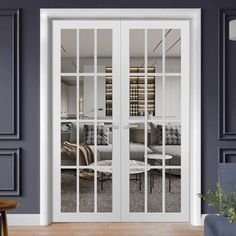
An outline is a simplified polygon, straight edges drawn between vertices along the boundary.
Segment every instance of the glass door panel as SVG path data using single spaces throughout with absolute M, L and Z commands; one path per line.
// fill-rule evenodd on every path
M 151 169 L 149 170 L 148 179 L 148 184 L 149 186 L 147 194 L 147 212 L 153 213 L 162 212 L 162 173 L 162 169 Z
M 61 125 L 61 165 L 64 166 L 76 166 L 77 162 L 77 127 L 76 122 L 62 122 Z
M 112 66 L 112 47 L 113 49 L 112 42 L 112 30 L 110 29 L 98 29 L 97 32 L 97 69 L 98 73 L 109 73 L 109 71 L 105 69 L 107 68 L 111 68 Z
M 77 208 L 77 200 L 76 202 L 77 196 L 76 188 L 77 182 L 77 170 L 73 169 L 62 169 L 61 172 L 61 212 L 68 213 L 76 212 Z
M 81 120 L 84 119 L 82 120 L 94 119 L 95 107 L 94 100 L 95 82 L 95 77 L 93 76 L 80 76 L 80 83 L 79 81 L 80 86 L 79 90 L 80 94 L 79 99 L 79 116 Z
M 130 123 L 129 128 L 129 140 L 130 138 L 129 145 L 129 157 L 130 161 L 129 165 L 132 166 L 139 166 L 144 162 L 145 146 L 144 147 L 145 140 L 144 123 Z
M 94 175 L 94 171 L 95 170 L 87 168 L 89 169 L 80 169 L 79 172 L 79 212 L 94 212 L 94 181 L 95 183 L 94 179 L 95 173 Z
M 165 143 L 166 165 L 182 166 L 181 165 L 181 124 L 178 122 L 167 122 L 165 126 Z
M 112 171 L 111 173 L 108 169 L 104 169 L 105 171 L 106 172 L 100 171 L 98 171 L 98 177 L 97 196 L 97 211 L 100 212 L 112 212 L 113 199 L 112 198 L 112 183 L 113 185 L 112 176 Z
M 130 197 L 129 200 L 130 205 L 129 207 L 129 211 L 134 213 L 137 212 L 144 212 L 145 202 L 145 189 L 144 182 L 145 184 L 144 178 L 145 180 L 145 174 L 144 176 L 145 171 L 144 168 L 136 168 L 134 167 L 130 169 L 129 174 L 129 191 L 130 189 L 129 196 Z
M 94 41 L 94 30 L 92 29 L 80 29 L 79 32 L 79 72 L 82 73 L 93 73 L 94 71 L 95 58 L 94 51 L 95 50 L 94 47 L 95 46 Z
M 61 119 L 66 120 L 76 120 L 77 112 L 77 80 L 75 76 L 62 76 L 61 79 Z
M 80 219 L 85 219 L 89 215 L 94 219 L 99 219 L 98 213 L 106 213 L 106 220 L 119 220 L 120 202 L 118 198 L 119 192 L 119 181 L 118 177 L 120 165 L 119 160 L 119 136 L 120 110 L 119 106 L 120 86 L 119 76 L 120 70 L 120 33 L 120 23 L 103 21 L 68 21 L 53 22 L 53 41 L 54 45 L 53 54 L 53 99 L 55 103 L 53 107 L 54 120 L 53 124 L 54 136 L 54 156 L 53 154 L 55 189 L 54 193 L 55 205 L 55 213 L 53 217 L 57 220 Z M 60 106 L 56 105 L 56 100 L 60 100 Z M 116 146 L 112 145 L 115 141 Z
M 176 169 L 168 169 L 168 167 L 167 166 L 165 176 L 166 174 L 166 181 L 165 186 L 166 184 L 165 191 L 165 200 L 166 204 L 165 211 L 168 212 L 181 212 L 181 170 L 180 168 Z
M 165 68 L 165 72 L 168 73 L 181 73 L 181 30 L 179 29 L 175 29 L 171 28 L 165 30 L 165 61 L 166 59 Z
M 77 69 L 77 59 L 76 54 L 77 42 L 76 44 L 77 38 L 77 33 L 76 35 L 77 30 L 75 29 L 62 29 L 61 32 L 61 73 L 76 73 Z
M 143 29 L 131 29 L 130 31 L 129 42 L 130 48 L 129 52 L 130 62 L 130 73 L 136 74 L 139 73 L 144 73 L 144 31 Z
M 111 119 L 112 118 L 113 102 L 113 95 L 112 97 L 113 89 L 112 76 L 106 76 L 105 79 L 105 115 L 107 119 Z M 109 71 L 109 68 L 107 68 L 106 71 Z
M 97 79 L 97 113 L 98 119 L 105 120 L 111 120 L 112 118 L 112 107 L 113 99 L 112 80 L 112 76 L 98 76 Z
M 180 74 L 183 64 L 183 60 L 187 58 L 187 55 L 182 55 L 183 49 L 182 45 L 184 40 L 186 43 L 188 39 L 181 39 L 182 32 L 188 30 L 182 25 L 169 21 L 147 22 L 134 21 L 122 23 L 123 40 L 129 44 L 124 44 L 123 54 L 127 57 L 122 65 L 125 72 L 123 81 L 124 85 L 123 90 L 128 89 L 129 93 L 128 104 L 124 102 L 128 107 L 128 114 L 122 116 L 122 123 L 124 123 L 124 127 L 129 126 L 129 133 L 123 128 L 123 137 L 128 135 L 129 149 L 128 153 L 124 151 L 124 163 L 130 167 L 122 172 L 127 178 L 122 181 L 128 181 L 129 185 L 125 190 L 129 200 L 129 209 L 124 210 L 124 218 L 130 219 L 137 217 L 137 219 L 145 218 L 154 219 L 154 213 L 158 213 L 155 217 L 162 217 L 166 212 L 174 214 L 170 216 L 176 219 L 182 214 L 188 217 L 187 209 L 183 207 L 183 198 L 188 202 L 188 196 L 184 196 L 181 191 L 183 187 L 188 188 L 186 184 L 188 181 L 181 177 L 187 156 L 183 158 L 181 142 L 182 138 L 181 132 L 183 123 L 181 119 L 181 114 L 183 110 L 181 103 L 183 97 L 181 91 L 184 75 Z M 135 178 L 134 183 L 130 172 L 139 163 L 140 174 L 141 178 Z M 136 185 L 139 185 L 139 190 L 134 191 Z M 189 62 L 185 61 L 187 68 Z M 128 82 L 124 81 L 128 78 Z M 136 163 L 132 163 L 133 159 Z M 177 217 L 176 213 L 180 213 Z
M 147 32 L 147 62 L 148 68 L 151 68 L 148 71 L 148 73 L 161 73 L 162 71 L 162 60 L 163 46 L 162 29 L 148 29 Z

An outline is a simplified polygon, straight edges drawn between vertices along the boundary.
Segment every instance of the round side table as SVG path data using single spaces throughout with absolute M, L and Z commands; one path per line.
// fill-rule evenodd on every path
M 153 153 L 155 154 L 149 154 L 148 153 L 147 158 L 154 161 L 155 160 L 161 160 L 163 161 L 168 160 L 168 164 L 170 165 L 170 161 L 173 157 L 170 155 L 165 154 L 165 155 L 164 159 L 162 154 Z M 170 168 L 168 172 L 169 188 L 169 192 L 171 192 L 171 170 Z M 152 187 L 154 187 L 154 176 L 152 173 L 153 183 L 151 188 L 151 183 L 150 186 L 150 192 L 152 192 Z
M 14 200 L 0 200 L 0 211 L 2 218 L 2 228 L 3 236 L 8 236 L 8 232 L 7 221 L 6 211 L 16 208 L 18 205 L 16 201 Z

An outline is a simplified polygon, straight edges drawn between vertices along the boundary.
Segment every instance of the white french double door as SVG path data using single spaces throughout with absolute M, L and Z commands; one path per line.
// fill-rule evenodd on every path
M 53 100 L 53 169 L 53 222 L 113 221 L 152 221 L 161 222 L 170 221 L 183 222 L 189 220 L 189 80 L 190 56 L 189 22 L 184 20 L 155 20 L 145 21 L 137 20 L 133 21 L 123 20 L 106 21 L 98 20 L 94 21 L 86 20 L 53 20 L 52 44 Z

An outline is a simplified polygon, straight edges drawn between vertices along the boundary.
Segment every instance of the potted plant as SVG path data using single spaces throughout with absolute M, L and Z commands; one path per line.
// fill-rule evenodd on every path
M 231 223 L 236 222 L 236 193 L 234 192 L 232 192 L 226 195 L 223 192 L 221 187 L 219 183 L 217 182 L 215 191 L 209 189 L 206 195 L 201 194 L 201 193 L 197 195 L 200 197 L 200 198 L 208 202 L 209 206 L 216 207 L 219 209 L 219 214 L 223 216 L 226 216 L 229 222 Z

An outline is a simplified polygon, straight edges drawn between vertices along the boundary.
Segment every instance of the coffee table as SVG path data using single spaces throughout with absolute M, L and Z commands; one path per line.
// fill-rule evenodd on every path
M 153 154 L 149 154 L 148 153 L 147 158 L 153 161 L 158 160 L 168 160 L 168 165 L 170 165 L 170 162 L 173 157 L 170 155 L 165 154 L 164 159 L 163 156 L 164 155 L 155 153 Z M 170 168 L 168 172 L 169 188 L 169 192 L 171 192 L 171 170 Z M 153 184 L 150 183 L 150 192 L 152 192 L 152 187 L 154 187 L 154 183 L 155 177 L 154 179 L 154 174 L 152 173 L 151 175 L 153 179 Z M 151 182 L 151 177 L 150 180 Z
M 103 191 L 103 183 L 108 180 L 110 180 L 110 175 L 108 178 L 104 178 L 104 174 L 112 174 L 112 160 L 100 160 L 102 161 L 97 161 L 97 171 L 101 173 L 101 178 L 99 179 L 101 182 L 101 188 Z M 130 168 L 130 175 L 136 175 L 135 179 L 129 179 L 138 181 L 139 179 L 139 187 L 141 191 L 141 174 L 145 172 L 144 168 L 134 168 L 137 167 L 145 167 L 145 162 L 135 160 L 131 160 L 130 159 L 129 164 L 132 168 Z M 148 162 L 148 167 L 147 171 L 151 170 L 150 165 Z M 89 165 L 93 167 L 94 167 L 95 163 L 93 163 Z M 151 189 L 151 186 L 150 187 Z

